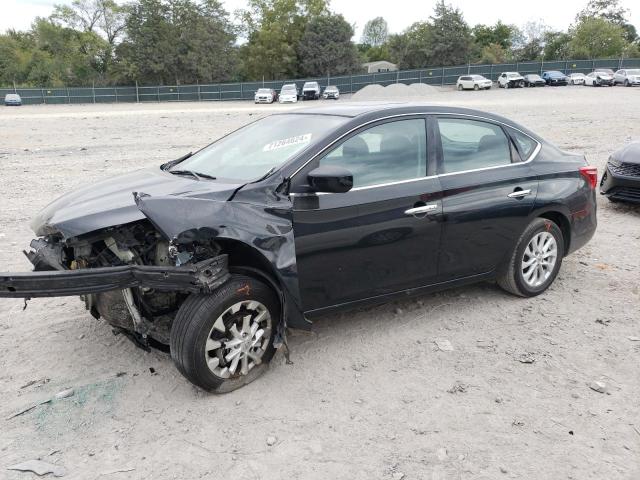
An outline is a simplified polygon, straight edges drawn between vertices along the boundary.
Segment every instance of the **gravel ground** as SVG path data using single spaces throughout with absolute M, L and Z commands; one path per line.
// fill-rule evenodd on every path
M 558 278 L 548 292 L 534 299 L 517 299 L 486 283 L 317 320 L 311 333 L 291 333 L 292 366 L 278 354 L 269 372 L 253 384 L 225 396 L 212 396 L 196 389 L 180 376 L 165 353 L 141 351 L 102 321 L 94 321 L 76 298 L 34 299 L 25 311 L 21 300 L 0 300 L 0 478 L 33 479 L 35 475 L 4 470 L 8 466 L 36 457 L 66 467 L 66 478 L 159 479 L 231 478 L 278 479 L 492 479 L 496 478 L 565 479 L 640 479 L 640 329 L 638 321 L 640 302 L 640 209 L 599 200 L 599 229 L 589 245 L 566 259 Z M 0 109 L 0 271 L 18 271 L 30 268 L 21 252 L 33 237 L 27 221 L 57 195 L 101 178 L 176 158 L 263 114 L 295 107 L 270 105 L 182 103 L 178 104 L 37 106 Z M 443 91 L 430 102 L 469 106 L 503 114 L 527 126 L 566 150 L 581 152 L 602 171 L 608 154 L 633 139 L 640 140 L 640 89 L 564 87 L 539 89 L 475 92 Z M 74 395 L 49 402 L 9 420 L 5 417 L 72 387 Z M 605 383 L 605 394 L 589 388 L 593 380 Z

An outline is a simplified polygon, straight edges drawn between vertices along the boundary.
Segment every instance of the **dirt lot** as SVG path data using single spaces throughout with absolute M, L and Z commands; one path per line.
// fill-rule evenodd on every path
M 545 295 L 532 299 L 513 298 L 489 283 L 321 319 L 310 333 L 291 333 L 292 366 L 277 355 L 267 375 L 241 390 L 222 396 L 211 396 L 187 384 L 164 353 L 142 351 L 101 321 L 94 321 L 76 298 L 32 300 L 25 311 L 21 300 L 0 300 L 0 477 L 10 479 L 36 478 L 34 474 L 5 471 L 6 466 L 37 457 L 66 467 L 66 478 L 157 479 L 233 478 L 274 479 L 491 479 L 495 478 L 558 479 L 638 479 L 640 470 L 640 208 L 612 204 L 599 197 L 599 230 L 590 245 L 566 259 L 557 281 Z M 100 178 L 173 159 L 262 114 L 291 107 L 201 103 L 197 104 L 42 106 L 0 109 L 0 270 L 21 271 L 30 267 L 22 252 L 32 237 L 28 220 L 57 195 Z M 526 125 L 566 150 L 584 153 L 601 171 L 610 152 L 633 139 L 640 140 L 640 89 L 563 87 L 538 89 L 478 92 L 444 92 L 432 100 L 453 105 L 465 105 L 503 114 Z M 56 399 L 8 421 L 4 418 L 70 387 L 76 392 L 70 398 Z M 594 379 L 606 383 L 606 394 L 588 388 Z M 436 339 L 448 339 L 454 351 L 439 351 Z

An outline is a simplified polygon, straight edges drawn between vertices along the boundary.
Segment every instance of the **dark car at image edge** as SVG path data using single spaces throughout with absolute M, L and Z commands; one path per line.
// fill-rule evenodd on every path
M 586 244 L 596 231 L 596 170 L 582 156 L 563 152 L 531 131 L 503 117 L 475 110 L 416 104 L 363 104 L 353 103 L 267 116 L 231 133 L 203 149 L 163 165 L 115 177 L 62 196 L 37 215 L 31 225 L 37 236 L 27 254 L 34 272 L 0 274 L 0 297 L 28 298 L 81 295 L 93 317 L 100 317 L 144 347 L 167 345 L 177 369 L 193 383 L 209 391 L 226 392 L 250 382 L 264 372 L 277 347 L 286 343 L 285 327 L 309 329 L 314 318 L 330 313 L 493 279 L 505 290 L 528 298 L 542 293 L 553 283 L 564 257 Z
M 621 201 L 640 204 L 640 142 L 635 142 L 629 144 L 613 153 L 608 160 L 607 164 L 600 183 L 600 190 L 602 194 L 608 197 L 608 199 L 614 202 Z

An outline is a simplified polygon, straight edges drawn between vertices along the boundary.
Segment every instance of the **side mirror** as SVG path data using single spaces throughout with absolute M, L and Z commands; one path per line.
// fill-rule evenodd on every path
M 353 186 L 353 174 L 348 170 L 341 167 L 329 166 L 321 166 L 309 172 L 308 177 L 309 184 L 315 192 L 340 193 L 348 192 Z

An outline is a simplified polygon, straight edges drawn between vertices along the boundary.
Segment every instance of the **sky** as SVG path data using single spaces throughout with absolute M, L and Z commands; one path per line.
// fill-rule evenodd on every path
M 492 24 L 499 20 L 505 23 L 521 26 L 529 21 L 541 21 L 552 29 L 564 30 L 572 23 L 577 12 L 582 9 L 588 0 L 536 0 L 531 2 L 500 0 L 445 0 L 464 13 L 465 20 L 472 26 L 479 23 Z M 432 13 L 436 0 L 331 0 L 332 10 L 345 16 L 348 21 L 356 26 L 355 40 L 359 40 L 364 24 L 370 19 L 381 15 L 386 19 L 392 33 L 399 33 L 414 22 L 420 20 L 426 20 Z M 0 32 L 10 28 L 21 30 L 28 29 L 35 16 L 48 16 L 56 3 L 71 3 L 71 0 L 0 0 L 3 13 L 0 17 Z M 629 20 L 640 32 L 640 2 L 636 0 L 621 0 L 621 4 L 630 10 Z M 246 0 L 222 0 L 226 8 L 230 13 L 246 5 Z

